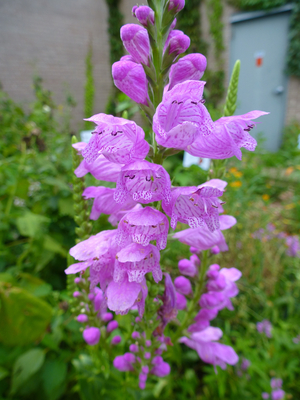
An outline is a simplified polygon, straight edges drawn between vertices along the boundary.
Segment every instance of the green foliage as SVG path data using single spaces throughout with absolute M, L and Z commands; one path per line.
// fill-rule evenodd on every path
M 86 81 L 85 85 L 84 108 L 84 117 L 87 118 L 91 117 L 93 114 L 94 105 L 95 91 L 95 87 L 93 73 L 93 69 L 92 58 L 93 54 L 92 43 L 90 43 L 88 51 L 85 62 L 86 66 Z M 89 123 L 87 120 L 85 123 L 85 129 L 89 129 L 93 123 Z
M 229 3 L 235 7 L 247 11 L 262 10 L 266 10 L 281 6 L 287 3 L 287 1 L 285 0 L 229 0 Z
M 225 74 L 224 70 L 213 71 L 209 69 L 207 69 L 204 74 L 203 78 L 202 79 L 208 82 L 205 88 L 205 96 L 207 100 L 208 106 L 210 106 L 214 109 L 217 109 L 220 102 L 223 98 L 224 93 L 225 89 L 224 84 Z
M 210 33 L 214 41 L 214 52 L 217 63 L 221 68 L 222 62 L 222 51 L 224 50 L 223 31 L 224 25 L 222 21 L 223 11 L 223 5 L 221 0 L 208 0 L 207 3 L 208 15 L 210 26 Z
M 105 0 L 108 7 L 108 30 L 110 49 L 110 65 L 117 61 L 122 57 L 124 53 L 123 46 L 122 42 L 120 38 L 120 30 L 123 24 L 123 16 L 119 9 L 120 5 L 120 0 Z
M 240 68 L 240 60 L 236 60 L 232 73 L 227 93 L 224 109 L 224 116 L 232 116 L 234 113 L 236 109 L 237 97 Z
M 291 20 L 289 37 L 290 41 L 287 60 L 287 70 L 288 74 L 296 76 L 300 78 L 300 6 L 299 2 L 295 2 L 293 10 Z

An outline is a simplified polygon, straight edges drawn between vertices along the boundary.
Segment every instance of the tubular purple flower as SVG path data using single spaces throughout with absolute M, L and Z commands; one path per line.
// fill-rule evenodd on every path
M 209 320 L 208 320 L 201 319 L 190 325 L 187 330 L 191 333 L 193 332 L 197 332 L 201 331 L 205 329 L 209 326 Z
M 209 292 L 211 293 L 206 293 L 201 296 L 200 300 L 199 305 L 203 308 L 211 309 L 216 308 L 224 303 L 226 299 L 226 296 L 221 292 Z
M 169 34 L 164 47 L 164 51 L 165 53 L 168 49 L 168 53 L 173 55 L 175 57 L 180 54 L 185 52 L 188 48 L 190 45 L 190 38 L 181 31 L 179 30 L 171 30 Z
M 224 188 L 227 184 L 226 182 L 218 179 L 213 179 L 197 187 L 180 187 L 172 189 L 172 197 L 171 202 L 168 203 L 162 202 L 162 206 L 166 214 L 171 217 L 171 227 L 175 230 L 178 221 L 185 223 L 188 223 L 191 228 L 196 228 L 203 225 L 205 223 L 211 232 L 220 228 L 218 208 L 220 204 L 218 198 L 218 197 L 223 195 Z
M 159 263 L 160 258 L 160 254 L 157 248 L 151 244 L 144 246 L 133 242 L 121 250 L 117 253 L 114 272 L 114 282 L 122 282 L 127 275 L 129 282 L 134 282 L 141 283 L 144 279 L 145 274 L 151 272 L 156 283 L 158 283 L 162 278 L 162 274 Z
M 177 12 L 181 11 L 184 8 L 185 4 L 185 0 L 169 0 L 168 7 L 168 11 L 173 10 Z
M 165 200 L 166 204 L 170 199 L 171 195 L 170 191 L 171 183 L 169 175 L 161 165 L 154 164 L 145 160 L 143 161 L 138 161 L 125 165 L 121 170 L 117 183 L 114 198 L 116 202 L 122 204 L 130 198 L 141 203 L 146 204 L 154 201 Z
M 117 335 L 113 337 L 111 341 L 112 346 L 113 345 L 116 345 L 120 343 L 121 341 L 121 337 L 118 335 Z
M 100 329 L 95 327 L 87 327 L 83 332 L 83 338 L 88 345 L 92 346 L 98 344 L 98 343 L 100 339 Z
M 105 187 L 97 186 L 90 186 L 85 189 L 82 195 L 85 199 L 95 198 L 90 215 L 90 220 L 97 220 L 102 213 L 107 215 L 116 214 L 123 210 L 123 211 L 127 211 L 133 209 L 137 203 L 131 199 L 124 204 L 119 204 L 115 202 L 114 197 L 115 189 Z
M 112 65 L 112 74 L 115 86 L 129 97 L 134 101 L 141 104 L 148 105 L 148 91 L 147 93 L 148 85 L 146 75 L 142 65 L 136 63 L 127 59 L 123 60 L 121 59 L 120 61 L 116 62 Z
M 205 82 L 192 80 L 189 80 L 178 84 L 171 90 L 165 93 L 162 101 L 157 108 L 153 118 L 153 129 L 156 135 L 156 140 L 161 146 L 185 150 L 187 146 L 191 146 L 198 138 L 211 133 L 214 128 L 214 124 L 206 108 L 203 104 L 202 95 Z
M 145 307 L 145 300 L 147 296 L 148 292 L 145 278 L 141 283 L 133 282 L 129 282 L 126 276 L 123 282 L 110 282 L 108 286 L 106 291 L 107 303 L 108 308 L 113 311 L 117 314 L 127 314 L 130 309 L 135 305 L 137 305 L 139 314 L 141 316 L 143 315 Z
M 125 48 L 133 58 L 136 63 L 142 63 L 148 66 L 149 62 L 150 50 L 150 45 L 148 33 L 146 29 L 136 24 L 127 24 L 123 26 L 122 25 L 120 33 L 121 39 Z
M 147 27 L 148 23 L 154 25 L 155 18 L 154 13 L 154 12 L 150 7 L 146 6 L 140 6 L 138 7 L 134 6 L 132 10 L 133 14 L 144 27 Z
M 182 276 L 180 276 L 175 278 L 174 283 L 175 287 L 177 291 L 178 292 L 184 295 L 188 295 L 192 293 L 192 289 L 191 282 L 186 278 Z
M 248 133 L 256 124 L 252 120 L 269 113 L 261 111 L 253 111 L 246 114 L 221 118 L 214 123 L 214 129 L 209 137 L 198 137 L 197 140 L 187 146 L 185 150 L 192 155 L 200 157 L 205 157 L 215 159 L 224 159 L 236 156 L 240 161 L 242 158 L 242 153 L 240 149 L 243 147 L 250 151 L 254 151 L 257 144 L 256 140 Z
M 114 359 L 113 364 L 115 368 L 119 370 L 124 372 L 127 371 L 134 371 L 132 364 L 134 364 L 136 359 L 134 355 L 131 353 L 125 353 L 124 355 L 118 356 Z
M 207 65 L 206 57 L 199 53 L 193 53 L 185 56 L 181 58 L 174 64 L 172 66 L 169 73 L 169 90 L 171 90 L 174 86 L 187 80 L 196 80 L 196 81 L 200 80 L 203 75 Z
M 159 250 L 165 249 L 167 244 L 167 239 L 169 224 L 167 217 L 161 212 L 150 207 L 146 207 L 136 211 L 128 212 L 121 220 L 118 227 L 118 235 L 116 240 L 120 244 L 127 240 L 130 236 L 133 242 L 146 246 L 150 243 L 150 241 L 156 240 L 156 245 Z
M 93 163 L 98 157 L 101 152 L 109 161 L 121 164 L 125 164 L 129 162 L 145 158 L 149 150 L 149 145 L 144 138 L 145 134 L 142 128 L 138 126 L 135 122 L 101 113 L 95 115 L 85 120 L 93 122 L 97 125 L 93 134 L 87 145 L 82 152 L 82 155 L 85 159 L 87 163 Z

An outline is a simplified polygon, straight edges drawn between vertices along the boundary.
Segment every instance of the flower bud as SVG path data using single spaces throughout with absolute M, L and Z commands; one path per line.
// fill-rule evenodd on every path
M 210 320 L 215 319 L 218 313 L 218 309 L 214 308 L 210 309 L 206 309 L 205 308 L 201 309 L 194 319 L 197 321 L 200 320 Z
M 88 299 L 91 301 L 93 301 L 95 297 L 96 296 L 92 293 L 89 293 L 88 295 Z
M 215 292 L 211 293 L 207 293 L 202 295 L 199 303 L 201 307 L 206 308 L 214 308 L 220 306 L 225 300 L 226 299 L 223 293 L 221 292 Z
M 142 63 L 148 66 L 149 62 L 148 59 L 150 55 L 150 45 L 148 33 L 146 29 L 136 24 L 127 24 L 122 26 L 120 31 L 121 35 L 121 39 L 125 48 L 133 58 L 136 63 Z
M 81 296 L 82 295 L 81 292 L 77 291 L 76 290 L 73 294 L 73 297 L 76 298 Z
M 121 337 L 118 335 L 117 335 L 113 337 L 111 341 L 112 346 L 113 345 L 116 345 L 120 343 L 121 341 Z
M 114 320 L 110 322 L 109 322 L 107 326 L 107 332 L 109 333 L 113 331 L 118 328 L 118 322 Z
M 188 332 L 196 332 L 201 331 L 208 327 L 209 325 L 209 321 L 207 320 L 200 320 L 196 322 L 188 327 Z
M 113 363 L 114 367 L 121 371 L 133 371 L 134 369 L 132 366 L 132 365 L 135 361 L 135 356 L 131 353 L 125 353 L 124 355 L 118 356 L 114 359 Z
M 213 255 L 219 254 L 220 253 L 220 249 L 219 246 L 215 245 L 216 246 L 213 246 L 210 250 Z
M 187 302 L 186 297 L 181 294 L 177 292 L 176 293 L 176 307 L 178 310 L 182 310 L 186 308 Z
M 169 3 L 168 8 L 169 12 L 171 10 L 173 10 L 177 12 L 181 11 L 184 8 L 185 4 L 185 0 L 170 0 Z
M 85 314 L 79 314 L 76 319 L 77 319 L 78 322 L 83 323 L 87 322 L 88 320 L 88 316 Z
M 284 399 L 285 393 L 282 389 L 278 389 L 273 391 L 272 392 L 271 394 L 272 400 L 282 400 Z
M 210 279 L 217 279 L 217 278 L 219 275 L 220 266 L 216 264 L 212 264 L 209 268 L 207 273 L 207 277 Z
M 144 355 L 145 360 L 146 359 L 150 359 L 151 357 L 151 353 L 149 352 L 145 352 Z
M 147 80 L 146 75 L 142 66 L 131 61 L 125 61 L 118 61 L 112 65 L 112 74 L 115 86 L 129 97 L 134 101 L 141 104 L 147 105 L 148 92 L 147 91 Z
M 177 30 L 172 30 L 174 31 L 171 31 L 166 42 L 164 50 L 165 52 L 168 47 L 169 49 L 169 54 L 172 54 L 174 57 L 186 51 L 190 45 L 190 38 L 181 31 Z
M 180 277 L 175 278 L 174 283 L 176 290 L 180 293 L 184 295 L 188 295 L 192 293 L 192 291 L 191 282 L 186 278 L 182 276 L 178 276 Z
M 135 9 L 134 15 L 138 20 L 144 27 L 147 27 L 148 21 L 153 25 L 154 25 L 154 12 L 150 7 L 146 6 L 140 6 Z
M 199 53 L 192 53 L 194 54 L 189 54 L 179 59 L 177 63 L 173 64 L 170 70 L 169 77 L 169 91 L 177 84 L 183 82 L 187 80 L 200 80 L 203 75 L 206 68 L 207 63 L 206 61 L 206 57 Z
M 196 254 L 198 253 L 198 249 L 195 247 L 191 246 L 189 250 L 190 250 L 191 253 Z
M 141 369 L 144 374 L 148 374 L 149 372 L 149 367 L 147 366 L 143 366 Z
M 170 372 L 170 366 L 168 363 L 164 362 L 161 356 L 157 356 L 153 358 L 152 363 L 154 366 L 150 372 L 151 373 L 159 377 L 163 377 L 169 374 Z
M 215 279 L 210 279 L 208 282 L 206 286 L 209 291 L 222 291 L 226 286 L 226 281 L 225 277 L 221 274 L 218 274 L 218 277 Z
M 83 332 L 83 338 L 88 345 L 92 346 L 98 344 L 98 343 L 100 339 L 100 329 L 99 329 L 95 327 L 88 327 L 90 328 L 86 328 Z
M 195 266 L 191 261 L 186 259 L 183 259 L 179 261 L 178 266 L 180 273 L 184 275 L 193 277 L 196 275 L 197 271 L 196 267 Z
M 146 347 L 150 347 L 151 345 L 151 340 L 146 340 L 145 343 Z
M 105 312 L 102 316 L 101 314 L 101 319 L 105 322 L 111 321 L 113 318 L 113 314 L 109 312 L 106 313 Z
M 139 349 L 138 345 L 134 344 L 132 344 L 129 346 L 129 350 L 134 353 L 139 351 Z
M 132 338 L 132 339 L 136 340 L 136 339 L 140 338 L 140 333 L 136 331 L 134 331 L 131 336 Z
M 77 277 L 74 279 L 74 283 L 76 284 L 79 284 L 81 282 L 81 278 Z

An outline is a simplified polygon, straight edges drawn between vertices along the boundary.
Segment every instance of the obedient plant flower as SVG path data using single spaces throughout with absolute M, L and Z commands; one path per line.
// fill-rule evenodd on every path
M 113 364 L 115 368 L 121 371 L 134 371 L 134 369 L 132 365 L 135 363 L 136 357 L 131 353 L 125 353 L 124 355 L 120 356 L 118 356 L 114 359 Z
M 105 114 L 99 113 L 85 120 L 93 122 L 96 124 L 95 130 L 87 146 L 83 149 L 82 154 L 87 163 L 93 163 L 97 158 L 102 153 L 109 161 L 121 164 L 125 164 L 137 160 L 145 158 L 149 150 L 149 143 L 144 139 L 145 135 L 144 131 L 135 122 Z
M 126 276 L 123 281 L 119 282 L 111 281 L 108 286 L 106 291 L 107 303 L 108 308 L 113 311 L 117 314 L 127 314 L 132 307 L 136 305 L 138 309 L 139 315 L 142 316 L 144 312 L 145 306 L 145 300 L 147 296 L 148 292 L 145 278 L 141 283 L 135 282 L 129 282 Z
M 214 246 L 218 246 L 221 251 L 227 251 L 228 249 L 225 239 L 221 231 L 230 228 L 237 223 L 234 217 L 226 215 L 220 215 L 219 218 L 220 225 L 220 229 L 211 232 L 205 225 L 198 228 L 192 229 L 192 228 L 180 231 L 175 233 L 172 237 L 177 239 L 181 242 L 187 245 L 195 248 L 199 251 L 208 250 Z
M 90 216 L 90 219 L 97 220 L 102 213 L 107 215 L 116 214 L 121 210 L 125 210 L 127 211 L 133 209 L 137 203 L 131 199 L 127 202 L 123 204 L 115 203 L 114 197 L 115 189 L 105 187 L 97 186 L 90 186 L 85 189 L 82 195 L 86 199 L 94 198 L 94 200 Z
M 114 213 L 109 216 L 108 221 L 109 222 L 114 226 L 117 226 L 119 221 L 127 214 L 128 210 L 124 209 L 123 210 L 123 205 L 121 210 Z M 131 211 L 135 211 L 139 210 L 143 208 L 140 204 L 136 204 L 131 210 Z M 127 204 L 126 202 L 125 204 Z
M 154 25 L 154 12 L 150 7 L 146 6 L 134 6 L 132 9 L 132 13 L 144 27 L 147 27 L 148 23 Z
M 152 363 L 155 366 L 151 369 L 150 373 L 159 377 L 163 377 L 169 374 L 170 372 L 170 366 L 168 363 L 164 362 L 161 356 L 157 356 L 153 358 Z
M 171 278 L 169 274 L 165 273 L 165 280 L 164 278 L 165 288 L 164 293 L 162 297 L 163 304 L 158 311 L 158 315 L 162 321 L 160 325 L 157 329 L 159 334 L 163 334 L 164 329 L 170 320 L 174 319 L 177 315 L 176 298 L 176 292 Z
M 134 62 L 129 58 L 122 57 L 121 61 L 115 62 L 112 66 L 112 76 L 116 87 L 137 103 L 141 104 L 148 105 L 148 91 L 147 93 L 148 85 L 146 75 L 142 65 Z
M 177 12 L 181 11 L 184 7 L 185 3 L 185 0 L 169 0 L 168 6 L 168 10 L 175 10 Z
M 142 63 L 148 66 L 149 62 L 150 50 L 150 45 L 148 33 L 146 29 L 136 24 L 127 24 L 122 27 L 120 33 L 121 35 L 121 39 L 125 48 L 132 57 L 136 63 Z
M 172 197 L 171 202 L 168 203 L 162 202 L 163 209 L 171 218 L 171 227 L 175 230 L 178 221 L 185 223 L 188 223 L 191 228 L 196 228 L 205 224 L 212 232 L 220 227 L 219 220 L 219 215 L 218 208 L 220 204 L 218 198 L 218 197 L 223 195 L 224 188 L 227 184 L 226 182 L 218 179 L 214 179 L 196 187 L 180 187 L 172 189 Z
M 197 351 L 198 355 L 204 362 L 212 364 L 215 366 L 219 365 L 222 369 L 226 369 L 226 364 L 233 365 L 238 362 L 238 357 L 234 350 L 229 346 L 215 342 L 222 337 L 222 331 L 218 328 L 211 327 L 207 327 L 207 328 L 199 332 L 192 333 L 190 339 L 186 337 L 181 337 L 180 342 L 185 344 L 189 347 Z
M 153 120 L 153 129 L 156 135 L 156 140 L 161 146 L 180 149 L 185 149 L 196 141 L 197 138 L 210 134 L 214 127 L 213 122 L 206 108 L 203 104 L 202 97 L 205 82 L 189 80 L 178 84 L 171 90 L 165 93 L 163 100 L 157 108 Z
M 156 245 L 159 250 L 165 249 L 167 244 L 167 239 L 169 224 L 167 217 L 161 212 L 150 207 L 146 207 L 139 210 L 128 212 L 121 220 L 118 227 L 118 231 L 117 242 L 120 244 L 127 240 L 131 236 L 132 241 L 145 246 L 149 245 L 150 241 L 156 240 Z
M 145 160 L 143 161 L 137 161 L 126 165 L 122 168 L 117 182 L 116 191 L 114 197 L 115 201 L 122 204 L 130 198 L 131 198 L 135 201 L 145 204 L 155 201 L 163 200 L 164 199 L 166 203 L 170 200 L 170 190 L 171 184 L 169 175 L 161 165 L 154 164 Z
M 122 165 L 113 163 L 106 159 L 103 155 L 99 155 L 95 160 L 95 161 L 91 163 L 87 163 L 84 158 L 74 172 L 77 177 L 82 177 L 88 173 L 91 173 L 96 179 L 105 181 L 116 182 L 120 173 Z M 87 143 L 81 142 L 72 145 L 78 151 L 79 155 L 87 145 Z
M 86 343 L 91 346 L 98 344 L 98 343 L 100 339 L 100 329 L 95 327 L 87 327 L 83 332 L 83 337 Z
M 186 278 L 182 276 L 178 276 L 180 277 L 175 278 L 174 283 L 176 290 L 183 295 L 188 295 L 192 293 L 192 291 L 191 282 Z
M 136 282 L 141 283 L 143 280 L 146 273 L 152 272 L 155 282 L 159 282 L 162 278 L 162 274 L 159 263 L 160 258 L 160 254 L 157 248 L 151 244 L 144 246 L 133 242 L 121 250 L 116 255 L 116 259 L 114 271 L 114 282 L 122 282 L 127 275 L 129 282 Z
M 204 73 L 207 64 L 206 57 L 199 53 L 193 53 L 185 56 L 180 59 L 174 64 L 172 66 L 170 70 L 169 77 L 169 85 L 168 89 L 171 90 L 174 86 L 187 80 L 196 80 L 196 81 L 200 80 Z
M 175 57 L 180 54 L 185 52 L 188 48 L 190 45 L 190 38 L 181 31 L 179 30 L 171 30 L 166 41 L 164 48 L 164 52 L 170 54 L 171 54 Z
M 78 263 L 70 265 L 65 271 L 66 274 L 75 274 L 79 272 L 84 271 L 90 266 L 90 274 L 91 286 L 93 289 L 99 282 L 102 289 L 104 291 L 108 282 L 112 279 L 114 262 L 117 251 L 117 246 L 115 242 L 116 230 L 112 230 L 110 231 L 103 231 L 94 236 L 92 236 L 88 239 L 79 243 L 70 249 L 70 254 L 77 260 L 82 261 Z
M 273 337 L 272 336 L 272 325 L 270 321 L 265 319 L 263 321 L 259 322 L 256 324 L 257 330 L 260 333 L 265 333 L 265 335 L 269 338 Z
M 188 259 L 183 259 L 179 261 L 178 266 L 180 273 L 187 276 L 194 277 L 197 273 L 197 266 L 201 265 L 200 264 L 200 261 L 198 257 L 194 254 L 190 257 L 189 261 Z
M 256 140 L 248 133 L 255 125 L 254 119 L 269 113 L 260 111 L 253 111 L 246 114 L 229 117 L 223 117 L 214 122 L 214 128 L 210 136 L 204 137 L 198 137 L 197 140 L 187 146 L 185 150 L 192 155 L 200 157 L 204 157 L 216 159 L 225 159 L 235 156 L 241 161 L 242 155 L 241 148 L 243 147 L 250 151 L 254 151 L 257 144 Z

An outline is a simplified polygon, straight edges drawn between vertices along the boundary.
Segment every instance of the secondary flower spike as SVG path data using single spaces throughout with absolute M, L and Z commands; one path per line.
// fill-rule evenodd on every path
M 196 80 L 196 81 L 200 80 L 203 75 L 207 65 L 206 57 L 199 53 L 193 53 L 185 56 L 180 59 L 174 64 L 172 66 L 169 73 L 169 90 L 171 90 L 175 85 L 183 82 L 187 80 Z
M 169 222 L 166 216 L 161 212 L 150 207 L 146 207 L 140 210 L 128 212 L 121 220 L 118 227 L 118 232 L 117 241 L 121 244 L 130 236 L 133 242 L 147 246 L 152 240 L 156 240 L 156 245 L 159 250 L 165 249 L 167 244 L 167 238 L 169 226 Z
M 152 272 L 155 282 L 159 282 L 162 278 L 162 274 L 159 263 L 160 258 L 160 254 L 157 248 L 151 244 L 144 246 L 136 243 L 132 243 L 121 250 L 117 253 L 113 278 L 115 282 L 119 282 L 123 281 L 127 274 L 129 282 L 136 282 L 141 283 L 146 273 Z
M 161 165 L 154 164 L 145 160 L 143 161 L 138 161 L 125 165 L 121 170 L 117 183 L 114 198 L 117 203 L 123 203 L 131 198 L 135 201 L 145 204 L 155 201 L 163 200 L 164 199 L 167 204 L 170 201 L 171 195 L 170 189 L 171 183 L 169 175 Z
M 116 87 L 137 103 L 148 105 L 148 94 L 147 90 L 148 86 L 146 75 L 144 70 L 141 64 L 137 64 L 131 60 L 125 59 L 122 58 L 120 61 L 116 62 L 112 65 L 112 76 Z
M 95 115 L 85 120 L 93 122 L 97 125 L 93 134 L 87 145 L 82 152 L 82 155 L 88 163 L 94 162 L 100 154 L 103 154 L 109 161 L 122 164 L 125 164 L 134 160 L 145 158 L 149 150 L 149 145 L 144 138 L 145 134 L 142 128 L 138 126 L 135 122 L 101 113 Z
M 255 126 L 255 122 L 252 120 L 269 113 L 261 111 L 252 111 L 246 114 L 228 117 L 223 117 L 216 121 L 215 120 L 213 131 L 209 137 L 198 137 L 194 143 L 188 145 L 185 150 L 192 155 L 200 157 L 204 157 L 216 159 L 224 159 L 236 156 L 240 161 L 242 158 L 241 148 L 243 147 L 250 151 L 254 151 L 257 144 L 256 140 L 248 133 Z
M 127 24 L 122 27 L 120 33 L 123 44 L 125 48 L 129 53 L 133 59 L 136 63 L 142 63 L 148 65 L 149 61 L 148 61 L 150 54 L 150 45 L 148 33 L 146 29 L 136 24 Z
M 219 228 L 219 215 L 218 208 L 220 204 L 218 197 L 222 195 L 227 182 L 217 179 L 213 179 L 197 187 L 180 187 L 172 189 L 172 199 L 170 203 L 162 203 L 163 208 L 167 215 L 171 216 L 171 227 L 175 230 L 178 221 L 185 223 L 188 223 L 191 228 L 197 228 L 205 223 L 211 232 Z
M 202 96 L 205 82 L 201 81 L 188 80 L 175 86 L 165 94 L 162 101 L 157 108 L 153 120 L 153 129 L 156 135 L 156 141 L 162 146 L 171 148 L 184 149 L 193 144 L 197 138 L 208 135 L 212 132 L 214 125 L 209 113 L 203 103 Z

